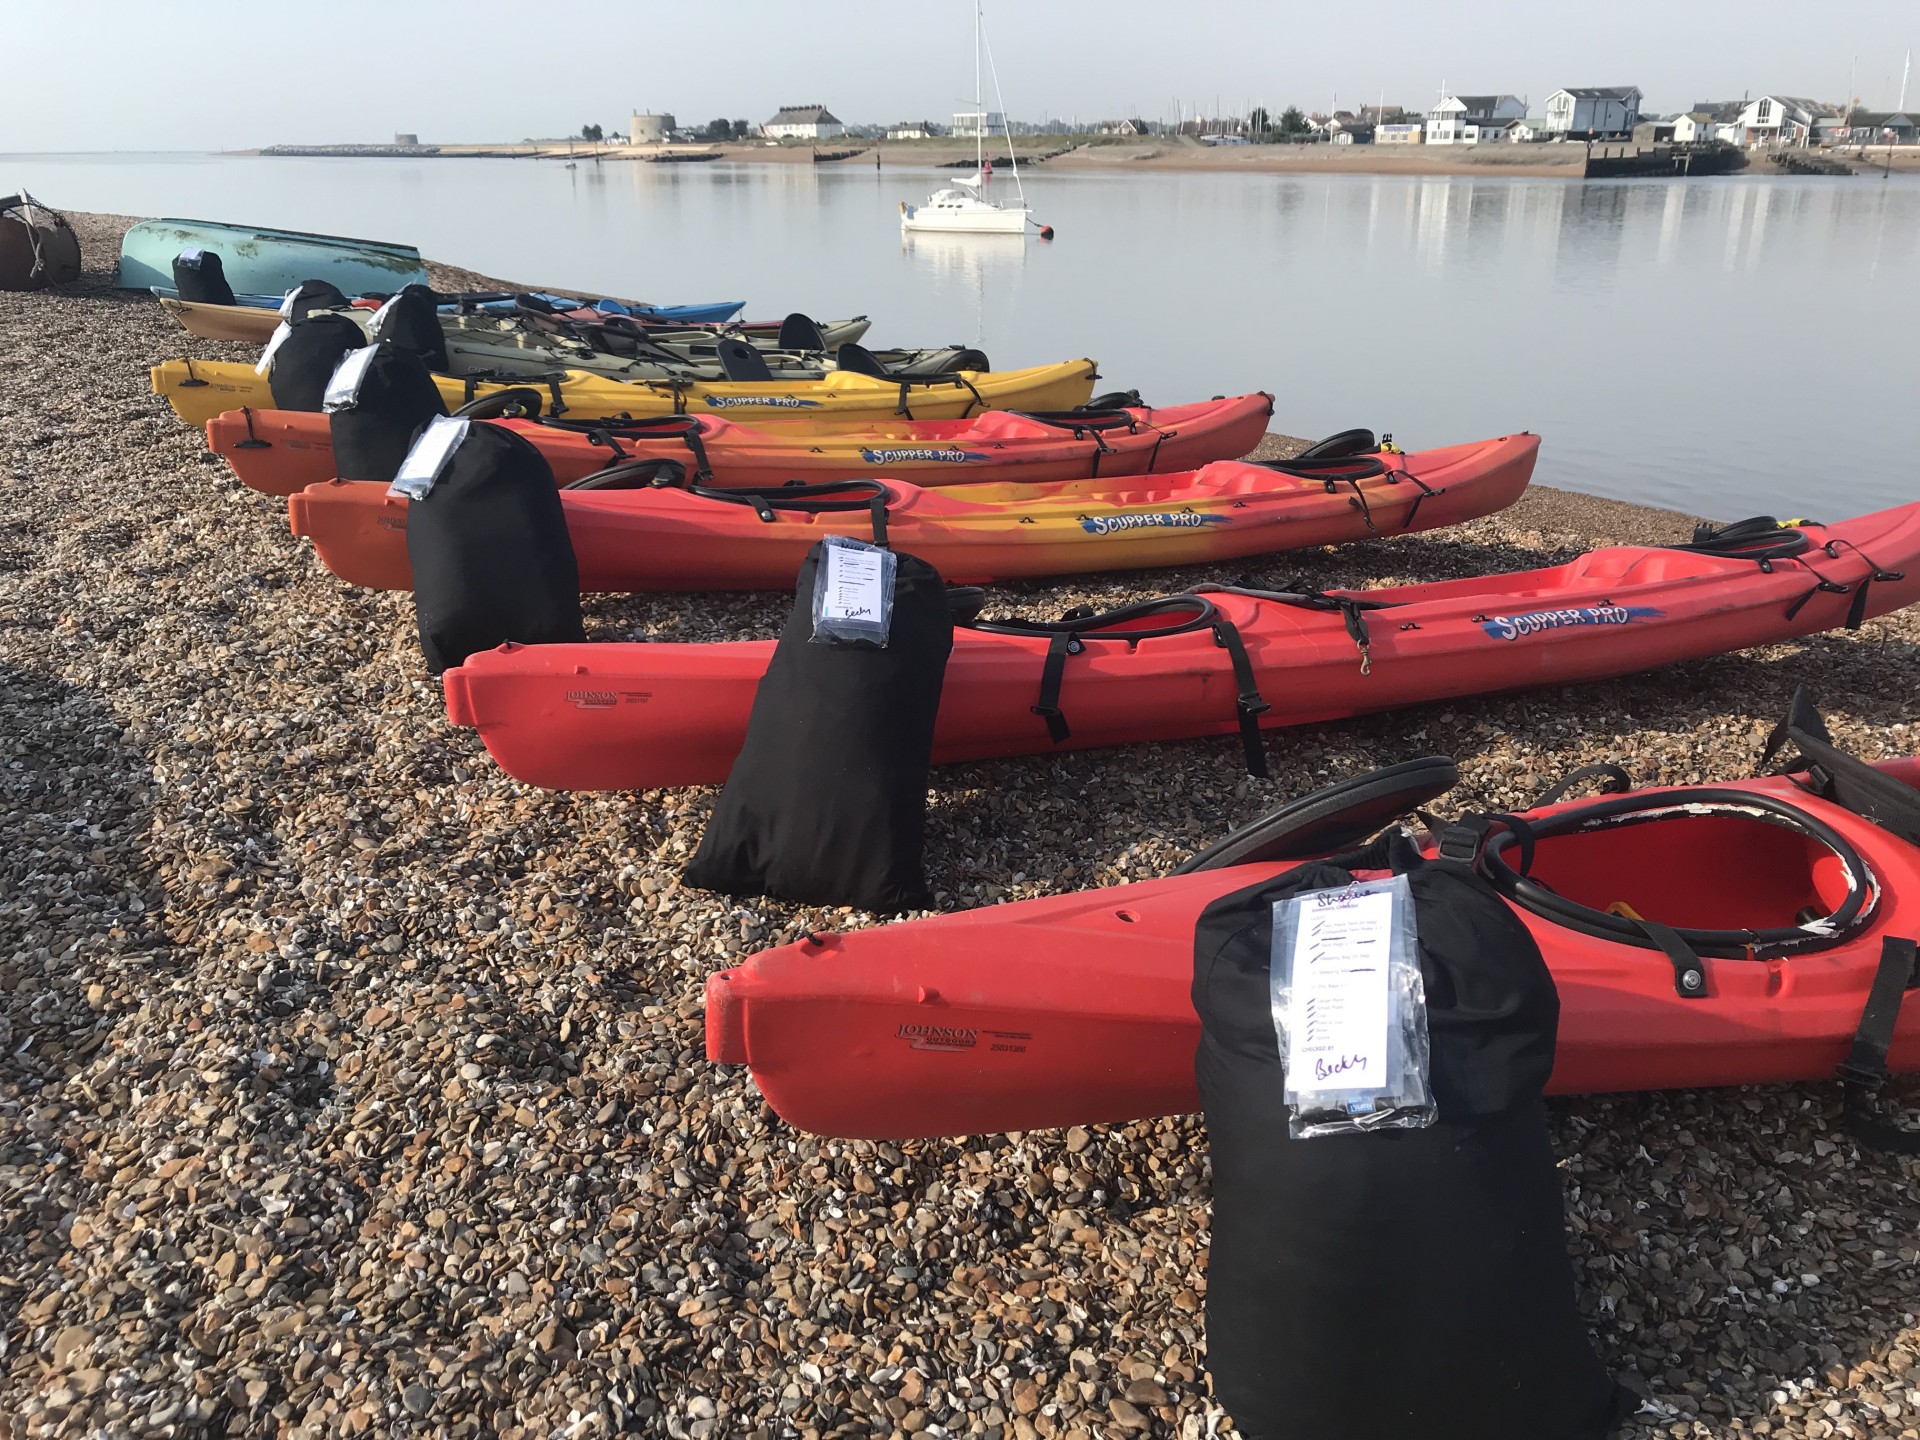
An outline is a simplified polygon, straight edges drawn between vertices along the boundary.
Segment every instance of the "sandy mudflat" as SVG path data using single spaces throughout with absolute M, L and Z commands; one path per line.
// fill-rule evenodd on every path
M 173 355 L 237 359 L 239 349 L 190 340 L 149 299 L 106 290 L 120 222 L 84 217 L 90 279 L 62 295 L 0 296 L 0 1107 L 0 1435 L 72 1435 L 894 1436 L 1182 1436 L 1211 1433 L 1198 1311 L 1206 1280 L 1208 1174 L 1197 1120 L 899 1146 L 817 1141 L 776 1123 L 743 1073 L 703 1063 L 700 988 L 707 973 L 763 946 L 872 918 L 684 891 L 676 881 L 714 792 L 557 796 L 513 783 L 445 715 L 419 661 L 407 597 L 345 590 L 287 532 L 283 506 L 244 489 L 148 389 L 145 366 Z M 1916 1436 L 1920 1211 L 1914 1162 L 1862 1157 L 1839 1128 L 1835 1090 L 1814 1086 L 1556 1101 L 1582 1302 L 1607 1359 L 1660 1405 L 1630 1436 Z M 1249 782 L 1232 738 L 952 767 L 937 773 L 927 849 L 947 908 L 1152 876 L 1286 795 L 1418 753 L 1460 757 L 1459 805 L 1518 806 L 1582 762 L 1615 759 L 1649 782 L 1743 776 L 1796 682 L 1812 685 L 1857 753 L 1909 753 L 1919 740 L 1920 620 L 1912 616 L 1606 684 L 1427 708 L 1272 736 L 1273 780 Z M 1599 541 L 1681 537 L 1684 518 L 1542 489 L 1502 516 L 1457 530 L 1240 567 L 1331 584 L 1438 578 L 1547 562 Z M 777 596 L 593 599 L 590 634 L 680 640 L 775 631 L 788 603 Z M 1011 588 L 1037 612 L 1161 593 L 1218 576 L 1200 570 Z M 1381 1365 L 1421 1339 L 1383 1330 Z
M 1074 147 L 1043 161 L 1038 168 L 1046 170 L 1109 173 L 1164 171 L 1269 174 L 1335 174 L 1482 175 L 1579 177 L 1585 147 L 1564 145 L 1394 146 L 1270 145 L 1208 148 L 1188 139 L 1149 136 L 1140 140 L 1079 142 L 1073 137 L 1025 137 L 1018 153 L 1023 166 L 1030 162 L 1030 153 Z M 923 142 L 821 142 L 820 150 L 866 147 L 858 156 L 831 164 L 872 167 L 877 149 L 882 165 L 899 167 L 941 165 L 974 157 L 972 145 L 943 140 Z M 718 147 L 728 160 L 747 163 L 812 163 L 809 148 L 803 145 L 772 146 L 743 144 Z M 994 161 L 1004 160 L 1003 141 Z
M 1102 174 L 1142 171 L 1292 175 L 1359 174 L 1580 179 L 1586 154 L 1584 143 L 1495 143 L 1480 145 L 1292 145 L 1204 146 L 1191 137 L 1020 136 L 1016 147 L 1020 165 Z M 850 138 L 770 144 L 760 140 L 670 147 L 637 147 L 560 142 L 441 145 L 438 158 L 521 158 L 537 163 L 643 163 L 665 154 L 711 153 L 733 163 L 789 165 L 816 163 L 815 155 L 842 154 L 847 158 L 819 163 L 847 167 L 924 167 L 973 159 L 973 143 L 946 138 L 903 142 Z M 1870 149 L 1864 157 L 1850 150 L 1835 157 L 1863 175 L 1920 170 L 1920 146 Z M 1749 174 L 1783 174 L 1763 152 L 1751 152 Z M 1597 154 L 1630 154 L 1636 147 L 1626 142 L 1598 146 Z M 1005 155 L 1005 140 L 992 152 L 997 165 Z

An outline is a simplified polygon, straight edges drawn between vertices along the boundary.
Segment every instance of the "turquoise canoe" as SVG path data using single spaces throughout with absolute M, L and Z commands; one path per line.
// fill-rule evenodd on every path
M 391 293 L 410 283 L 428 283 L 422 258 L 416 248 L 384 242 L 187 219 L 144 220 L 130 228 L 123 237 L 117 280 L 119 288 L 144 289 L 173 286 L 172 261 L 184 249 L 196 246 L 219 254 L 226 280 L 235 292 L 277 296 L 306 279 L 328 280 L 349 297 L 370 292 Z

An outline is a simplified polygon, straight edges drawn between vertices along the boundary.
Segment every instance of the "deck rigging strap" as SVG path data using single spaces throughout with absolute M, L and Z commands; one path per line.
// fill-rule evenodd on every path
M 1305 583 L 1277 591 L 1245 586 L 1201 584 L 1186 593 L 1201 595 L 1221 593 L 1241 595 L 1256 599 L 1310 609 L 1339 613 L 1348 634 L 1358 648 L 1363 676 L 1371 673 L 1371 634 L 1366 616 L 1369 611 L 1393 608 L 1396 602 L 1368 600 L 1359 596 L 1324 591 Z
M 969 418 L 976 407 L 982 412 L 988 411 L 991 407 L 974 384 L 963 375 L 956 373 L 951 378 L 953 382 L 963 387 L 970 393 L 972 400 L 960 418 Z
M 1259 693 L 1256 674 L 1238 627 L 1206 598 L 1189 592 L 1142 602 L 1101 613 L 1079 606 L 1054 621 L 1037 621 L 1022 617 L 972 622 L 970 628 L 995 633 L 1048 637 L 1038 697 L 1030 712 L 1044 720 L 1053 744 L 1061 744 L 1072 734 L 1060 702 L 1068 656 L 1082 653 L 1089 642 L 1125 642 L 1131 646 L 1141 641 L 1209 629 L 1215 644 L 1228 653 L 1236 687 L 1236 713 L 1247 773 L 1262 779 L 1270 774 L 1257 718 L 1272 707 Z M 1162 624 L 1134 625 L 1129 622 L 1161 615 L 1181 615 Z
M 1771 574 L 1776 560 L 1795 559 L 1816 577 L 1816 584 L 1789 604 L 1784 617 L 1792 621 L 1811 600 L 1823 593 L 1852 595 L 1844 627 L 1855 631 L 1864 623 L 1871 585 L 1902 580 L 1905 573 L 1884 569 L 1850 540 L 1832 538 L 1818 543 L 1806 533 L 1808 527 L 1822 529 L 1821 523 L 1805 519 L 1782 521 L 1770 516 L 1759 516 L 1717 527 L 1704 522 L 1696 527 L 1692 541 L 1661 547 L 1756 562 L 1762 571 Z M 1811 562 L 1810 551 L 1839 561 L 1842 547 L 1853 550 L 1868 567 L 1868 574 L 1850 585 L 1825 575 Z
M 1309 453 L 1289 459 L 1251 462 L 1260 468 L 1306 480 L 1319 481 L 1329 495 L 1336 494 L 1342 485 L 1352 489 L 1347 503 L 1360 513 L 1370 535 L 1380 534 L 1360 481 L 1391 475 L 1390 467 L 1375 454 L 1339 454 L 1317 455 Z
M 1099 478 L 1102 459 L 1112 452 L 1101 432 L 1123 429 L 1129 434 L 1138 434 L 1143 427 L 1154 432 L 1153 444 L 1141 473 L 1157 473 L 1157 459 L 1164 441 L 1172 432 L 1128 408 L 1089 405 L 1067 411 L 1015 411 L 1011 413 L 1047 426 L 1068 431 L 1071 439 L 1091 439 L 1095 447 L 1089 458 L 1091 478 Z
M 695 480 L 711 480 L 714 474 L 703 441 L 703 427 L 699 417 L 681 414 L 641 417 L 613 417 L 584 420 L 543 419 L 540 423 L 556 430 L 584 435 L 592 444 L 606 446 L 617 462 L 631 458 L 618 444 L 619 439 L 679 438 L 695 458 Z
M 1867 1148 L 1905 1155 L 1920 1155 L 1920 1132 L 1904 1129 L 1877 1111 L 1877 1095 L 1888 1077 L 1887 1058 L 1905 997 L 1920 984 L 1915 965 L 1920 949 L 1913 939 L 1888 936 L 1883 941 L 1880 960 L 1849 1053 L 1835 1073 L 1842 1086 L 1844 1121 L 1849 1132 Z
M 719 488 L 694 484 L 685 486 L 688 493 L 708 499 L 750 506 L 762 522 L 773 523 L 781 510 L 813 514 L 869 510 L 873 544 L 888 548 L 888 506 L 893 494 L 884 482 L 871 479 L 851 479 L 810 484 L 792 483 L 777 487 Z
M 1051 427 L 1069 431 L 1071 438 L 1078 439 L 1103 431 L 1124 428 L 1130 433 L 1136 433 L 1142 424 L 1147 423 L 1127 409 L 1083 407 L 1066 411 L 1029 411 L 1015 410 L 1008 413 Z

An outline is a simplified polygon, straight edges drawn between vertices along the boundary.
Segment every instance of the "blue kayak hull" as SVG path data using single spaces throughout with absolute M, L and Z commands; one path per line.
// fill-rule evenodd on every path
M 370 292 L 391 293 L 410 283 L 428 284 L 423 260 L 415 248 L 381 242 L 193 220 L 170 218 L 144 221 L 131 227 L 123 237 L 117 282 L 119 288 L 142 289 L 173 286 L 172 262 L 182 249 L 196 246 L 219 254 L 225 278 L 236 294 L 273 295 L 276 307 L 286 291 L 306 279 L 327 280 L 349 296 Z
M 669 306 L 661 306 L 642 303 L 624 303 L 610 299 L 587 301 L 545 292 L 525 292 L 558 308 L 586 305 L 610 315 L 632 315 L 683 324 L 718 324 L 733 319 L 745 308 L 745 301 Z M 482 310 L 512 311 L 518 302 L 512 297 L 503 297 L 499 300 L 482 302 L 475 307 Z
M 745 301 L 698 305 L 662 306 L 640 307 L 637 312 L 653 318 L 689 324 L 710 324 L 723 323 L 736 317 L 745 307 Z

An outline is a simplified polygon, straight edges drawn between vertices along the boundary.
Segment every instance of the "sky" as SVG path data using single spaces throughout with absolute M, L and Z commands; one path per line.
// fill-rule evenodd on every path
M 592 122 L 624 130 L 631 110 L 670 111 L 685 125 L 728 116 L 763 122 L 782 104 L 823 103 L 845 122 L 943 121 L 972 95 L 970 10 L 966 0 L 726 0 L 672 6 L 629 0 L 558 10 L 517 0 L 187 0 L 91 0 L 59 6 L 8 0 L 6 84 L 0 88 L 0 152 L 241 149 L 276 143 L 385 142 L 404 130 L 431 142 L 484 142 L 567 135 Z M 1767 91 L 1845 102 L 1849 83 L 1869 109 L 1894 105 L 1905 51 L 1920 44 L 1920 3 L 1870 0 L 1814 9 L 1801 0 L 1619 0 L 1599 10 L 1527 0 L 1480 0 L 1470 5 L 1341 0 L 987 0 L 987 24 L 1008 112 L 1016 119 L 1242 114 L 1250 105 L 1317 110 L 1386 101 L 1423 110 L 1441 90 L 1522 94 L 1537 114 L 1547 93 L 1564 85 L 1638 84 L 1652 113 Z M 567 18 L 583 22 L 578 41 L 568 39 Z

